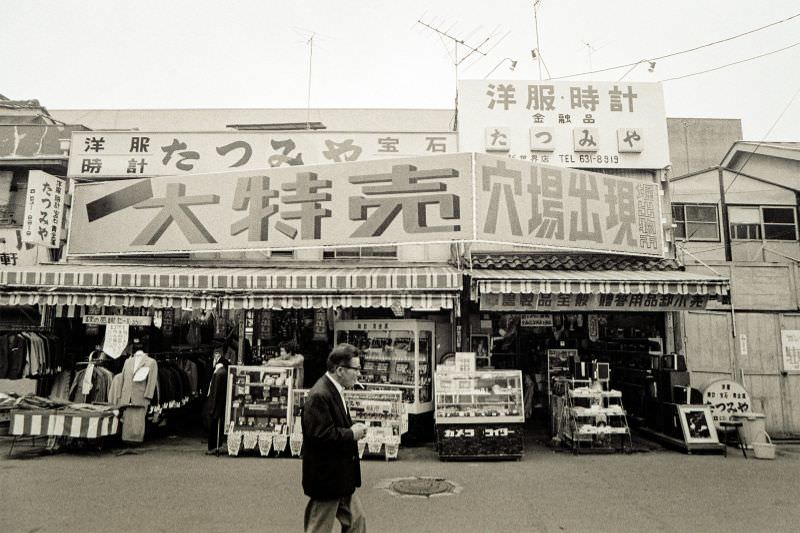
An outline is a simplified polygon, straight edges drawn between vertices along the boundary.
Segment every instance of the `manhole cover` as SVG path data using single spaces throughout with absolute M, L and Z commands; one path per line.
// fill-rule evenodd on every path
M 406 497 L 418 497 L 427 498 L 435 496 L 440 496 L 451 495 L 459 493 L 462 488 L 454 482 L 442 478 L 426 477 L 407 477 L 383 480 L 376 488 L 383 489 L 395 496 Z

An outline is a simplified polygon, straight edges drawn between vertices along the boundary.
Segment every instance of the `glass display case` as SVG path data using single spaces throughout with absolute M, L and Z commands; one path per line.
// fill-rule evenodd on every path
M 435 324 L 429 321 L 407 320 L 366 319 L 339 321 L 335 325 L 335 343 L 350 343 L 362 350 L 360 383 L 368 390 L 401 390 L 408 414 L 419 414 L 433 411 L 432 384 L 432 371 L 433 351 L 435 344 Z
M 366 452 L 374 455 L 382 452 L 387 460 L 397 458 L 402 434 L 408 431 L 408 419 L 401 392 L 396 390 L 344 390 L 344 396 L 351 419 L 355 423 L 360 422 L 367 427 L 366 436 L 357 442 L 360 457 Z M 294 389 L 292 406 L 294 422 L 290 439 L 291 454 L 295 456 L 300 455 L 303 440 L 301 419 L 302 411 L 309 389 Z
M 443 371 L 436 372 L 436 402 L 435 419 L 436 423 L 524 423 L 523 396 L 521 370 L 502 370 L 488 371 L 479 369 L 473 374 L 450 373 Z
M 249 431 L 286 435 L 290 434 L 293 421 L 291 414 L 293 369 L 261 366 L 246 366 L 230 365 L 228 375 L 228 388 L 226 418 L 226 426 L 228 432 Z
M 524 416 L 522 378 L 520 370 L 478 370 L 468 373 L 456 373 L 450 368 L 441 366 L 437 369 L 436 376 L 435 420 L 436 424 L 436 446 L 440 459 L 475 458 L 521 458 L 523 450 L 523 433 Z

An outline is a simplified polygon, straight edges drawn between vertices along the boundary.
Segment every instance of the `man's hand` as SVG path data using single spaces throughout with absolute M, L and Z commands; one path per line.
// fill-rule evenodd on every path
M 353 431 L 354 437 L 356 441 L 360 440 L 366 436 L 367 430 L 367 426 L 362 423 L 355 423 L 349 428 Z

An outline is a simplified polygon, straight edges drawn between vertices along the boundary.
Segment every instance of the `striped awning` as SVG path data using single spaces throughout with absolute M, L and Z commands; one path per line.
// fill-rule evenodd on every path
M 472 279 L 473 298 L 480 294 L 636 294 L 727 295 L 730 289 L 730 280 L 726 278 L 681 271 L 576 271 L 554 270 L 507 270 L 474 270 L 469 273 Z
M 0 293 L 0 306 L 37 305 L 71 305 L 135 307 L 146 307 L 159 308 L 172 307 L 208 309 L 213 309 L 216 305 L 216 298 L 210 297 L 196 297 L 184 295 L 144 294 L 115 294 L 91 292 L 80 293 L 68 292 L 35 292 L 13 291 Z
M 209 291 L 278 291 L 282 292 L 335 291 L 407 291 L 430 290 L 461 290 L 461 276 L 458 270 L 448 266 L 415 266 L 391 268 L 220 268 L 124 266 L 92 265 L 72 265 L 67 264 L 11 268 L 0 271 L 0 286 L 53 287 L 64 289 L 171 289 Z
M 389 308 L 398 305 L 403 308 L 422 311 L 433 311 L 443 309 L 452 309 L 456 298 L 458 297 L 456 293 L 389 294 L 333 294 L 303 295 L 289 294 L 242 296 L 230 296 L 222 298 L 222 309 L 286 309 L 329 308 L 342 307 L 346 308 L 365 307 L 376 307 Z
M 0 305 L 98 305 L 132 307 L 175 307 L 211 309 L 219 302 L 227 309 L 350 307 L 391 307 L 398 304 L 405 308 L 428 310 L 452 308 L 455 296 L 462 288 L 461 272 L 449 266 L 416 266 L 372 268 L 203 268 L 180 266 L 163 266 L 77 265 L 65 264 L 12 268 L 0 271 Z
M 117 412 L 109 412 L 95 413 L 83 412 L 79 413 L 54 410 L 38 410 L 16 409 L 11 411 L 9 434 L 15 436 L 61 436 L 92 439 L 116 434 L 119 430 L 120 426 Z

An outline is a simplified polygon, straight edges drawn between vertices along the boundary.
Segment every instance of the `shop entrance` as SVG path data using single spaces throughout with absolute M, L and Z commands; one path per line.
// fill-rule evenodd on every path
M 472 334 L 473 351 L 479 353 L 478 364 L 499 369 L 517 369 L 522 371 L 526 417 L 526 426 L 535 430 L 545 430 L 550 427 L 548 372 L 548 351 L 565 349 L 570 359 L 589 363 L 593 361 L 610 363 L 610 387 L 622 391 L 625 408 L 631 417 L 644 417 L 645 400 L 652 385 L 651 357 L 662 356 L 666 330 L 665 313 L 588 312 L 519 313 L 481 312 L 481 325 L 488 326 L 491 322 L 491 334 Z M 480 352 L 483 345 L 489 346 L 487 358 L 481 359 Z

